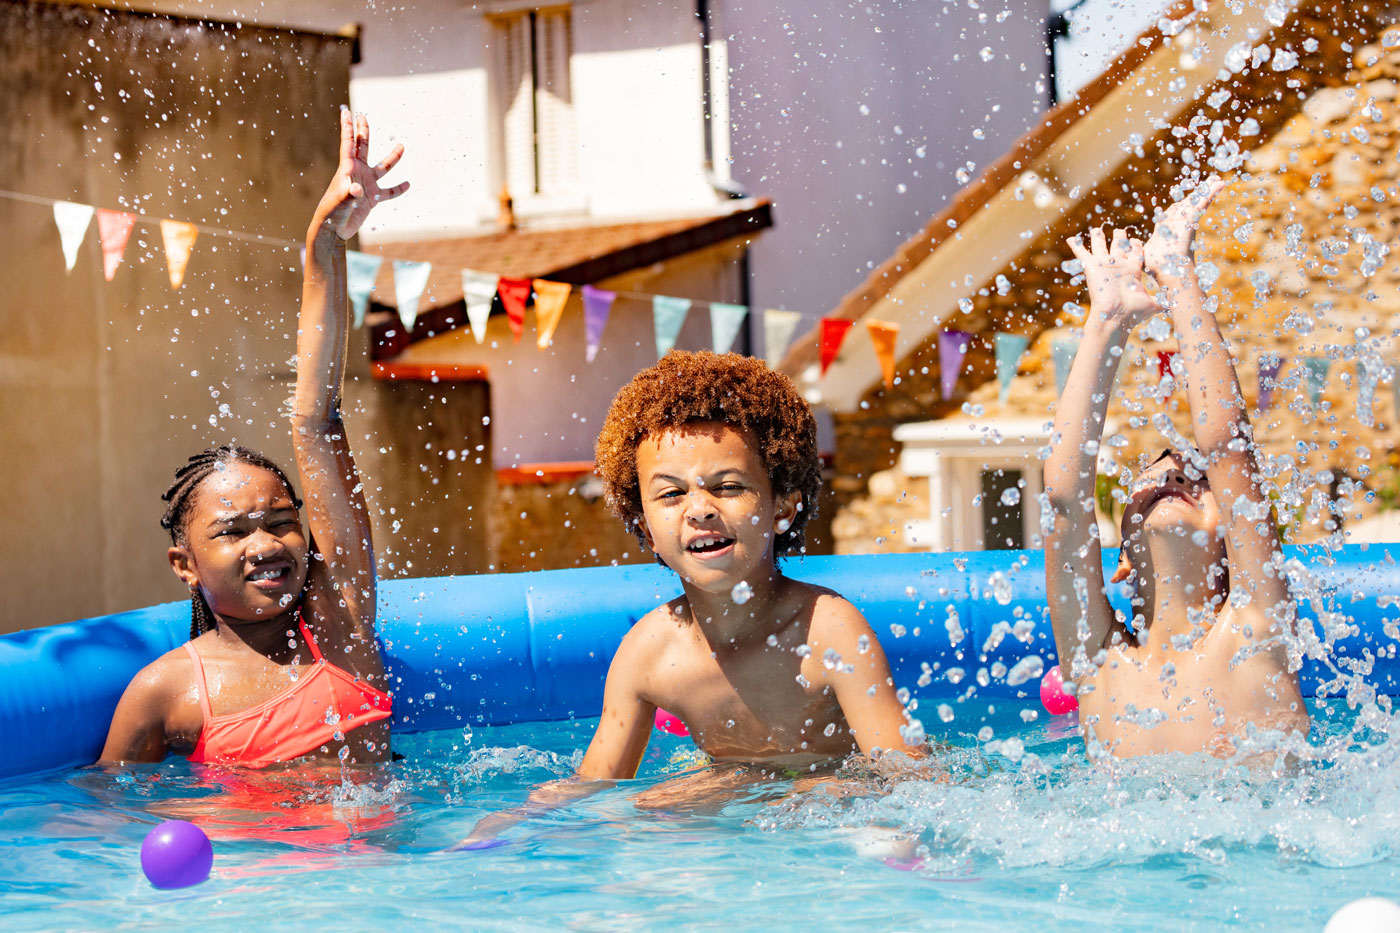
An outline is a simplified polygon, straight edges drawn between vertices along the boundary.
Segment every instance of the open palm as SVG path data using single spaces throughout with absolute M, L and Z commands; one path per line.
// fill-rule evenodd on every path
M 342 108 L 340 122 L 340 161 L 335 175 L 322 200 L 321 209 L 329 224 L 342 239 L 348 239 L 356 234 L 376 203 L 398 197 L 409 189 L 407 181 L 387 188 L 380 185 L 380 179 L 396 165 L 405 150 L 399 144 L 377 165 L 369 165 L 369 126 L 366 116 Z
M 1147 292 L 1143 279 L 1144 267 L 1143 243 L 1134 238 L 1129 238 L 1124 230 L 1115 230 L 1112 242 L 1107 242 L 1102 229 L 1096 228 L 1090 231 L 1090 246 L 1086 249 L 1080 236 L 1069 239 L 1069 246 L 1083 266 L 1091 301 L 1091 311 L 1109 320 L 1134 326 L 1162 310 L 1156 298 Z

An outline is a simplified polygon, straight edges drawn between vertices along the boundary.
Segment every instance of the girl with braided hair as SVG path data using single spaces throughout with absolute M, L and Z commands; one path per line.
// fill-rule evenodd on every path
M 284 472 L 264 456 L 235 446 L 211 448 L 189 459 L 164 497 L 168 505 L 161 524 L 172 534 L 168 557 L 174 573 L 191 589 L 191 642 L 162 656 L 137 674 L 118 702 L 101 760 L 155 762 L 174 751 L 195 761 L 258 767 L 310 755 L 359 762 L 384 761 L 390 757 L 388 682 L 375 637 L 375 571 L 369 519 L 339 409 L 349 321 L 345 242 L 359 230 L 376 202 L 400 196 L 409 185 L 381 188 L 378 181 L 403 155 L 399 145 L 378 165 L 368 164 L 369 130 L 365 116 L 341 110 L 340 163 L 308 229 L 292 423 L 298 473 L 307 494 L 309 535 L 300 521 L 301 502 Z

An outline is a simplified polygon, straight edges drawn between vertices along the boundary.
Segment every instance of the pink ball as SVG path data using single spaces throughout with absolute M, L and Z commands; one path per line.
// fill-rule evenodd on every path
M 1064 691 L 1061 673 L 1059 666 L 1053 666 L 1046 671 L 1040 683 L 1040 699 L 1046 710 L 1053 715 L 1061 715 L 1078 710 L 1078 700 Z
M 192 823 L 180 820 L 171 820 L 160 823 L 148 834 L 143 842 L 140 853 L 141 866 L 148 879 L 155 887 L 165 889 L 180 888 L 198 884 L 206 880 L 211 870 L 213 855 L 210 841 L 202 830 Z
M 665 710 L 657 707 L 654 721 L 656 729 L 676 736 L 685 737 L 690 736 L 690 732 L 681 720 Z

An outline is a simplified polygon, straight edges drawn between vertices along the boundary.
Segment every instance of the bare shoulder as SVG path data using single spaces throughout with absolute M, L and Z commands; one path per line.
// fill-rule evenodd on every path
M 187 651 L 182 646 L 165 653 L 141 669 L 132 679 L 123 695 L 124 703 L 128 697 L 144 703 L 158 703 L 163 707 L 192 685 L 194 673 Z
M 643 663 L 656 657 L 678 642 L 690 624 L 688 608 L 683 598 L 677 598 L 652 610 L 642 617 L 625 635 L 619 647 L 617 656 L 638 663 Z
M 844 645 L 854 645 L 864 637 L 869 642 L 877 641 L 872 628 L 861 612 L 851 602 L 832 590 L 807 584 L 797 584 L 807 590 L 806 598 L 810 600 L 810 635 L 812 640 L 833 646 Z

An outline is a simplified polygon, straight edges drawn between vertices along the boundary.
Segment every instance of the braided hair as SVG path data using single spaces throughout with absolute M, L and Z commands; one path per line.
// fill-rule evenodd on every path
M 295 508 L 300 510 L 303 504 L 286 474 L 273 460 L 258 452 L 231 444 L 226 446 L 210 447 L 190 457 L 187 462 L 176 471 L 174 481 L 161 497 L 167 503 L 160 525 L 170 533 L 172 544 L 187 545 L 186 524 L 195 492 L 209 476 L 236 463 L 246 464 L 264 469 L 272 473 L 283 483 L 292 499 Z M 191 619 L 190 638 L 193 639 L 215 627 L 213 614 L 199 589 L 194 587 L 191 594 Z

